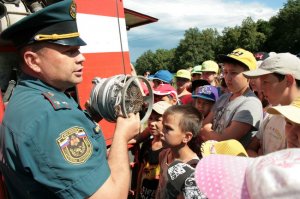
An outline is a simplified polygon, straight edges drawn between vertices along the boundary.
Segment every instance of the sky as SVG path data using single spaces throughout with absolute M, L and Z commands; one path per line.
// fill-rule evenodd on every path
M 181 39 L 183 39 L 186 30 L 197 27 L 200 31 L 209 28 L 216 28 L 220 34 L 225 27 L 241 26 L 242 20 L 249 16 L 255 21 L 259 19 L 268 20 L 273 16 L 275 16 L 288 0 L 124 0 L 124 7 L 136 11 L 159 19 L 157 22 L 133 28 L 127 32 L 131 62 L 135 62 L 138 57 L 148 50 L 152 50 L 154 52 L 158 49 L 169 49 L 177 47 Z

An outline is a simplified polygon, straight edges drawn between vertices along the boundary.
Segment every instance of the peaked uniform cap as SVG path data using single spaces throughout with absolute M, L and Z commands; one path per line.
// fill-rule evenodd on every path
M 221 62 L 236 61 L 243 64 L 248 67 L 249 70 L 255 70 L 257 66 L 255 56 L 250 52 L 241 48 L 237 48 L 239 49 L 236 49 L 229 54 L 225 55 L 219 55 L 218 57 L 220 61 Z
M 273 73 L 277 73 L 280 74 L 285 75 L 289 74 L 294 76 L 296 80 L 297 79 L 300 80 L 300 60 L 297 56 L 293 55 L 290 53 L 279 53 L 277 54 L 269 57 L 263 61 L 258 69 L 252 71 L 248 71 L 243 73 L 246 77 L 256 77 Z
M 76 20 L 76 5 L 74 1 L 70 0 L 64 0 L 57 3 L 52 4 L 38 11 L 23 18 L 3 31 L 0 37 L 4 40 L 9 40 L 13 42 L 16 47 L 21 47 L 33 43 L 38 42 L 45 41 L 62 45 L 75 46 L 82 46 L 86 44 L 79 36 Z

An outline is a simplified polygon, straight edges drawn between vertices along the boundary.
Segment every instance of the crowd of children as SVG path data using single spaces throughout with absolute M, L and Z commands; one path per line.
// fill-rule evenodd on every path
M 254 194 L 243 191 L 247 189 L 256 190 L 256 188 L 250 187 L 245 187 L 239 196 L 234 195 L 236 190 L 226 196 L 223 192 L 228 193 L 225 189 L 229 186 L 225 178 L 218 182 L 218 187 L 208 184 L 214 174 L 212 172 L 202 173 L 214 162 L 231 158 L 217 156 L 224 154 L 232 156 L 250 156 L 232 160 L 238 161 L 242 164 L 247 161 L 255 163 L 257 158 L 250 158 L 270 154 L 266 159 L 278 156 L 277 151 L 285 150 L 278 155 L 287 154 L 300 154 L 300 149 L 296 152 L 286 148 L 300 148 L 300 59 L 296 56 L 289 53 L 264 53 L 264 56 L 258 56 L 246 50 L 239 48 L 226 55 L 218 55 L 218 63 L 210 59 L 191 69 L 179 69 L 174 76 L 168 70 L 161 70 L 148 77 L 153 83 L 154 102 L 153 111 L 149 119 L 144 141 L 140 143 L 141 149 L 139 155 L 139 172 L 137 186 L 135 194 L 136 198 L 216 198 L 222 196 L 226 198 L 246 198 Z M 230 163 L 219 163 L 216 167 L 223 167 L 216 169 L 226 170 Z M 242 187 L 245 182 L 241 181 L 238 188 Z M 243 179 L 243 173 L 238 177 Z M 289 193 L 285 193 L 285 198 Z

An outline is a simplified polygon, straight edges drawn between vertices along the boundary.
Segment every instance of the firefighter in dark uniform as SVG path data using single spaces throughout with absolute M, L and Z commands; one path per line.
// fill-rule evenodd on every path
M 40 198 L 127 198 L 130 179 L 129 163 L 127 149 L 127 142 L 137 134 L 139 129 L 139 115 L 130 113 L 128 118 L 118 117 L 113 141 L 108 158 L 105 141 L 100 128 L 92 119 L 89 113 L 82 111 L 76 101 L 64 91 L 82 82 L 84 56 L 80 53 L 79 48 L 86 43 L 79 37 L 76 21 L 76 4 L 69 0 L 64 0 L 46 7 L 41 10 L 22 19 L 5 30 L 1 35 L 2 39 L 12 41 L 20 53 L 20 68 L 22 72 L 17 85 L 7 106 L 0 133 L 0 143 L 1 171 L 4 176 L 10 199 Z

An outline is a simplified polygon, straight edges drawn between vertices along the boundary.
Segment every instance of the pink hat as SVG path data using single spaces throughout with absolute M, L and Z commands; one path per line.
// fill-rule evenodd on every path
M 300 149 L 286 149 L 255 158 L 225 155 L 210 155 L 200 160 L 196 168 L 195 175 L 196 182 L 199 189 L 202 192 L 210 199 L 220 198 L 241 199 L 283 198 L 298 198 L 300 194 Z
M 170 95 L 176 98 L 177 100 L 177 92 L 175 88 L 169 84 L 160 84 L 159 86 L 153 89 L 153 93 L 156 95 Z

